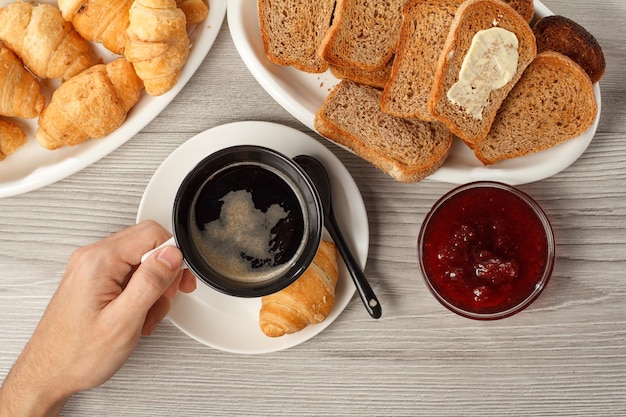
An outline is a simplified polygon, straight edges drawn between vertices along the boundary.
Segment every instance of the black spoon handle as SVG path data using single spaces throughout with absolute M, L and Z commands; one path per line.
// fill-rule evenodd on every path
M 382 314 L 381 306 L 378 300 L 356 260 L 353 256 L 339 229 L 335 218 L 332 211 L 327 215 L 325 225 L 330 235 L 333 239 L 348 269 L 362 301 L 366 309 L 371 316 L 376 319 L 380 318 Z

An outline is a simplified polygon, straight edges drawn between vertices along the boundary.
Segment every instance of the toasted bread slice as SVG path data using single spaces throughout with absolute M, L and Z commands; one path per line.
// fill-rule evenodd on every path
M 393 56 L 386 65 L 380 69 L 370 71 L 357 68 L 349 68 L 332 65 L 330 66 L 331 74 L 339 79 L 346 79 L 370 86 L 380 88 L 384 88 L 390 77 L 393 64 Z
M 335 4 L 335 0 L 321 0 L 312 2 L 307 0 L 258 0 L 258 13 L 260 29 L 265 53 L 269 60 L 276 64 L 293 67 L 304 72 L 319 73 L 326 71 L 329 64 L 316 53 L 323 38 L 331 23 Z
M 529 23 L 533 20 L 534 16 L 534 0 L 504 0 L 504 2 L 508 4 L 515 10 Z
M 428 107 L 428 101 L 433 83 L 438 60 L 441 54 L 456 11 L 464 0 L 410 0 L 402 7 L 402 15 L 403 19 L 400 31 L 396 55 L 389 81 L 386 85 L 381 98 L 381 107 L 384 111 L 397 117 L 414 118 L 430 121 L 434 119 Z
M 389 83 L 385 87 L 381 100 L 381 106 L 384 111 L 399 117 L 419 118 L 423 120 L 434 120 L 428 106 L 428 102 L 438 61 L 444 47 L 446 39 L 456 12 L 464 0 L 408 0 L 402 8 L 403 21 L 401 26 L 396 54 Z M 532 20 L 534 13 L 533 0 L 509 0 L 504 2 L 509 4 L 525 19 Z
M 535 37 L 528 23 L 509 5 L 499 0 L 467 0 L 458 9 L 438 62 L 428 106 L 433 116 L 444 123 L 454 133 L 471 147 L 487 135 L 496 113 L 502 102 L 536 54 L 536 46 Z M 478 101 L 482 106 L 478 117 L 463 106 L 453 102 L 448 98 L 447 93 L 459 79 L 459 73 L 475 35 L 480 31 L 492 28 L 501 28 L 514 34 L 518 42 L 517 53 L 518 58 L 516 68 L 510 80 L 501 87 L 487 90 L 483 90 L 481 85 L 473 92 L 487 95 L 486 99 Z
M 405 0 L 390 0 L 382 1 L 360 0 L 338 0 L 334 19 L 331 27 L 327 32 L 320 46 L 319 55 L 326 61 L 333 65 L 372 71 L 383 67 L 388 63 L 395 51 L 401 23 L 400 9 Z
M 588 74 L 593 85 L 599 81 L 604 75 L 606 63 L 602 49 L 595 37 L 579 24 L 565 17 L 556 15 L 552 15 L 544 18 L 538 21 L 533 28 L 534 33 L 537 41 L 537 49 L 539 53 L 548 50 L 559 52 L 567 56 L 581 66 Z
M 597 113 L 597 107 L 590 79 L 581 67 L 568 57 L 553 51 L 547 51 L 539 54 L 524 72 L 521 78 L 504 101 L 487 136 L 476 145 L 474 151 L 479 160 L 486 164 L 492 164 L 500 160 L 522 156 L 544 150 L 581 135 L 593 124 Z
M 398 118 L 382 112 L 379 105 L 381 91 L 371 87 L 343 80 L 333 89 L 316 115 L 315 126 L 319 133 L 331 140 L 352 150 L 355 154 L 368 161 L 397 180 L 403 182 L 417 182 L 429 175 L 442 165 L 450 151 L 453 135 L 440 123 Z

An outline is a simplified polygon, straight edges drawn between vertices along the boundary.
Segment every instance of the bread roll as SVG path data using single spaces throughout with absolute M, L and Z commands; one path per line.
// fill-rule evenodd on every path
M 203 21 L 207 18 L 209 11 L 209 5 L 203 0 L 176 0 L 177 5 L 184 13 L 186 17 L 186 21 L 187 25 L 194 25 L 199 23 Z
M 58 6 L 62 13 L 64 19 L 71 22 L 79 34 L 85 39 L 94 42 L 100 43 L 115 54 L 123 54 L 126 41 L 126 33 L 129 23 L 129 10 L 134 0 L 58 0 Z
M 16 54 L 34 75 L 42 79 L 60 78 L 66 80 L 95 64 L 95 60 L 92 56 L 88 43 L 75 31 L 71 24 L 64 20 L 59 9 L 53 5 L 41 4 L 37 6 L 24 2 L 17 2 L 0 9 L 0 38 L 4 44 Z
M 557 15 L 552 15 L 544 18 L 538 21 L 533 28 L 537 41 L 537 48 L 538 52 L 550 50 L 555 51 L 567 56 L 583 68 L 590 78 L 593 85 L 599 81 L 604 75 L 606 64 L 603 51 L 596 38 L 583 27 L 577 23 L 565 17 Z
M 26 144 L 28 139 L 25 133 L 21 128 L 14 124 L 5 120 L 0 119 L 0 161 L 4 160 L 9 155 L 13 153 L 18 149 Z
M 128 112 L 136 103 L 139 99 L 143 86 L 142 82 L 137 76 L 131 64 L 125 58 L 119 58 L 109 63 L 96 65 L 75 76 L 64 83 L 54 92 L 50 103 L 41 114 L 38 120 L 39 128 L 36 133 L 36 139 L 44 148 L 52 150 L 64 146 L 72 146 L 81 143 L 89 138 L 102 138 L 118 128 L 125 120 Z
M 259 315 L 259 324 L 262 331 L 269 337 L 277 337 L 297 332 L 309 325 L 322 322 L 329 314 L 335 304 L 335 289 L 338 278 L 338 270 L 336 250 L 334 243 L 327 241 L 321 241 L 320 246 L 311 265 L 295 282 L 282 290 L 262 298 L 262 305 Z
M 11 117 L 33 118 L 39 116 L 45 105 L 45 97 L 41 94 L 39 83 L 35 77 L 23 67 L 22 63 L 15 55 L 15 54 L 0 43 L 0 91 L 2 91 L 0 98 L 0 115 Z
M 154 96 L 162 95 L 171 89 L 176 83 L 183 67 L 187 61 L 189 54 L 189 41 L 186 29 L 186 16 L 176 5 L 175 0 L 135 0 L 130 9 L 129 16 L 130 22 L 127 33 L 128 37 L 124 53 L 125 57 L 132 63 L 138 75 L 143 81 L 147 92 Z

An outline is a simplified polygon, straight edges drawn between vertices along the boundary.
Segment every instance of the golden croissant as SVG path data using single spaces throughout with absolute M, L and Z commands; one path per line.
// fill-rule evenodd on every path
M 320 323 L 327 317 L 335 303 L 335 289 L 338 278 L 338 269 L 335 243 L 327 241 L 322 241 L 313 261 L 307 270 L 293 283 L 284 289 L 270 295 L 262 297 L 262 304 L 259 316 L 259 324 L 262 331 L 269 337 L 276 337 L 297 332 L 301 330 L 310 324 Z
M 171 89 L 176 83 L 189 54 L 189 40 L 186 29 L 186 20 L 184 12 L 177 7 L 175 0 L 135 0 L 130 10 L 130 24 L 128 30 L 128 37 L 124 55 L 134 66 L 138 75 L 143 81 L 147 92 L 154 96 L 163 94 Z
M 85 39 L 94 42 L 98 42 L 111 51 L 119 55 L 123 54 L 126 41 L 126 32 L 129 22 L 129 10 L 134 0 L 58 0 L 58 5 L 62 13 L 64 19 L 71 22 L 78 33 Z
M 42 79 L 60 78 L 66 80 L 95 64 L 95 60 L 91 53 L 89 45 L 73 28 L 71 24 L 64 20 L 58 8 L 48 4 L 41 4 L 35 7 L 30 3 L 17 2 L 0 9 L 0 38 L 4 44 L 16 54 L 33 74 Z
M 186 17 L 186 21 L 187 25 L 192 25 L 197 24 L 201 22 L 207 18 L 209 10 L 208 4 L 203 0 L 176 0 L 177 5 L 184 13 Z
M 40 85 L 36 78 L 29 72 L 24 67 L 21 61 L 17 58 L 13 52 L 0 44 L 0 115 L 12 117 L 34 118 L 38 116 L 45 106 L 45 98 L 40 92 Z
M 67 81 L 54 91 L 51 101 L 41 114 L 38 120 L 39 126 L 35 138 L 44 148 L 52 150 L 64 146 L 72 146 L 80 143 L 90 138 L 102 138 L 117 129 L 125 120 L 128 112 L 138 101 L 143 87 L 131 64 L 123 58 L 119 58 L 107 64 L 98 64 L 88 69 Z
M 23 145 L 27 143 L 27 137 L 24 131 L 16 125 L 7 121 L 0 119 L 0 161 L 4 160 L 6 156 L 11 154 Z

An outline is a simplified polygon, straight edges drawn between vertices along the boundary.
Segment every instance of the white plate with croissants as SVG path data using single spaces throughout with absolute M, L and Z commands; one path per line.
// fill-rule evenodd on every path
M 329 93 L 338 82 L 329 69 L 322 73 L 312 73 L 301 71 L 292 66 L 283 66 L 272 63 L 266 56 L 260 28 L 257 1 L 241 0 L 228 0 L 228 19 L 229 29 L 235 45 L 245 64 L 256 79 L 274 99 L 302 123 L 311 129 L 316 130 L 314 124 L 315 116 Z M 476 180 L 494 180 L 514 184 L 522 184 L 540 180 L 555 175 L 576 161 L 586 150 L 595 134 L 599 122 L 600 112 L 600 88 L 596 82 L 593 89 L 598 110 L 592 126 L 580 136 L 545 151 L 499 162 L 492 165 L 485 165 L 478 160 L 472 151 L 459 140 L 454 141 L 450 154 L 441 167 L 427 178 L 434 180 L 460 184 Z M 534 0 L 535 19 L 553 14 L 540 0 Z
M 12 196 L 34 190 L 58 181 L 84 168 L 110 153 L 131 138 L 161 112 L 181 90 L 202 63 L 218 34 L 226 13 L 226 3 L 221 0 L 175 0 L 162 2 L 168 7 L 156 9 L 149 2 L 141 0 L 46 0 L 39 2 L 22 2 L 18 0 L 0 0 L 0 54 L 3 64 L 1 77 L 3 96 L 0 108 L 0 197 Z M 160 22 L 156 27 L 146 22 Z M 27 25 L 18 28 L 17 21 Z
M 173 300 L 168 317 L 182 331 L 203 344 L 225 351 L 244 354 L 258 354 L 283 350 L 306 341 L 318 334 L 335 320 L 354 296 L 355 288 L 345 265 L 336 251 L 329 235 L 324 231 L 323 240 L 332 243 L 325 246 L 324 253 L 316 255 L 323 257 L 317 264 L 332 281 L 336 282 L 334 290 L 312 291 L 307 293 L 324 293 L 323 299 L 316 302 L 302 303 L 319 310 L 313 311 L 300 311 L 300 316 L 281 315 L 272 317 L 262 311 L 262 304 L 281 303 L 281 295 L 277 293 L 261 298 L 238 298 L 219 293 L 198 280 L 196 291 L 190 294 L 179 293 Z M 188 172 L 204 157 L 226 147 L 249 144 L 269 147 L 290 157 L 304 154 L 312 156 L 322 162 L 327 170 L 331 181 L 332 199 L 336 217 L 345 237 L 361 267 L 365 267 L 369 246 L 369 228 L 365 206 L 358 188 L 349 172 L 334 154 L 322 144 L 304 133 L 289 127 L 267 122 L 245 121 L 218 126 L 201 133 L 187 141 L 174 151 L 159 167 L 148 184 L 138 210 L 137 221 L 152 219 L 172 230 L 172 208 L 178 187 Z M 295 282 L 303 280 L 317 281 L 306 273 Z M 310 282 L 301 282 L 302 286 L 315 285 Z M 290 293 L 291 301 L 298 295 Z M 281 309 L 274 305 L 274 312 Z M 303 322 L 302 317 L 310 318 Z

